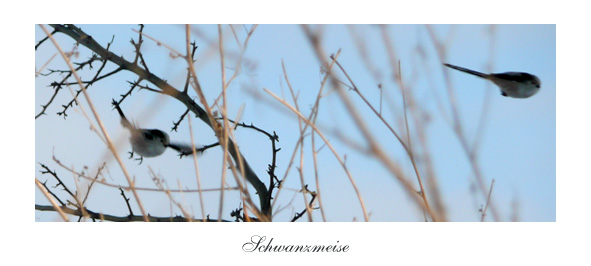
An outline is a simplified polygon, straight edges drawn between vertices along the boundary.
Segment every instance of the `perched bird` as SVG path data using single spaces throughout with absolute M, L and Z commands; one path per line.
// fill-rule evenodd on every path
M 130 141 L 132 148 L 132 157 L 134 152 L 143 157 L 155 157 L 160 155 L 169 147 L 182 153 L 180 155 L 188 155 L 193 153 L 192 145 L 187 145 L 175 143 L 171 143 L 168 134 L 158 129 L 144 129 L 136 127 L 127 119 L 116 101 L 114 99 L 112 103 L 117 110 L 121 118 L 121 124 L 131 132 Z
M 510 72 L 486 74 L 454 65 L 444 63 L 445 66 L 480 77 L 491 81 L 499 87 L 501 91 L 501 95 L 516 98 L 527 98 L 532 96 L 539 91 L 541 83 L 538 77 L 529 73 L 519 72 Z

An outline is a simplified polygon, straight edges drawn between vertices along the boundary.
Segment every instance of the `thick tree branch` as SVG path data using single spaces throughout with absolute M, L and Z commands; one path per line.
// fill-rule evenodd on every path
M 140 215 L 118 216 L 103 214 L 91 211 L 92 210 L 84 209 L 89 218 L 94 219 L 107 221 L 120 222 L 125 222 L 144 221 L 144 217 Z M 188 218 L 180 216 L 168 217 L 159 217 L 148 215 L 149 222 L 188 222 L 186 221 L 195 222 L 215 222 L 219 221 L 218 219 L 213 219 L 209 218 L 202 219 Z M 60 208 L 62 212 L 68 214 L 78 216 L 82 216 L 84 215 L 82 211 L 78 209 L 72 209 L 65 206 L 61 206 Z M 55 211 L 53 206 L 35 204 L 35 209 L 41 211 Z M 225 220 L 220 220 L 225 222 L 229 222 L 231 221 Z
M 192 100 L 186 92 L 182 92 L 176 89 L 165 81 L 136 64 L 132 63 L 117 55 L 109 51 L 96 42 L 93 38 L 74 25 L 64 25 L 50 24 L 57 32 L 64 33 L 82 45 L 93 51 L 101 57 L 119 66 L 121 69 L 130 71 L 138 75 L 139 79 L 148 81 L 160 89 L 162 93 L 170 96 L 176 99 L 182 103 L 215 131 L 213 124 L 210 120 L 206 112 Z M 253 185 L 259 197 L 261 208 L 260 212 L 270 220 L 272 215 L 270 200 L 271 196 L 265 184 L 261 181 L 242 155 L 238 152 L 232 140 L 230 138 L 227 148 L 236 165 L 243 165 L 245 178 Z

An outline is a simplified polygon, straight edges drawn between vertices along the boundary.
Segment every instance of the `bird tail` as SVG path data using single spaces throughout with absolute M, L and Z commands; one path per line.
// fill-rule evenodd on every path
M 174 143 L 170 143 L 166 146 L 171 148 L 180 152 L 179 156 L 181 157 L 186 156 L 193 154 L 193 149 L 192 145 L 186 144 Z M 195 150 L 197 153 L 197 155 L 200 155 L 204 153 L 204 151 L 210 148 L 215 147 L 219 145 L 219 142 L 216 143 L 208 145 L 203 145 L 198 148 L 196 146 Z
M 479 72 L 461 67 L 445 63 L 442 65 L 444 65 L 453 69 L 454 69 L 467 73 L 483 78 L 488 78 L 489 75 Z
M 125 127 L 129 129 L 134 129 L 134 127 L 125 116 L 120 108 L 118 103 L 113 99 L 112 104 L 118 112 L 121 118 L 121 124 Z

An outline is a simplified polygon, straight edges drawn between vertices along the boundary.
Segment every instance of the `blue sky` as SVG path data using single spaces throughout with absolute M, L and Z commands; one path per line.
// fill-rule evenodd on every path
M 387 31 L 401 63 L 403 78 L 410 89 L 417 104 L 429 119 L 425 134 L 448 217 L 452 221 L 479 221 L 478 209 L 485 203 L 480 193 L 473 189 L 474 178 L 466 156 L 445 117 L 449 112 L 444 75 L 447 70 L 457 101 L 457 107 L 464 131 L 470 143 L 479 142 L 479 163 L 487 184 L 494 177 L 493 201 L 503 221 L 510 221 L 515 213 L 520 221 L 556 221 L 556 27 L 552 25 L 497 25 L 491 29 L 491 25 L 431 25 L 437 39 L 446 40 L 446 62 L 484 72 L 524 71 L 537 75 L 542 81 L 541 91 L 529 99 L 514 99 L 501 96 L 496 86 L 482 79 L 443 68 L 425 25 L 388 25 Z M 242 121 L 280 135 L 277 176 L 283 177 L 299 134 L 296 118 L 262 90 L 266 89 L 291 101 L 281 66 L 283 60 L 292 87 L 299 92 L 299 106 L 307 116 L 322 81 L 320 64 L 299 25 L 259 25 L 249 42 L 240 73 L 229 88 L 229 114 L 234 117 L 243 105 Z M 335 92 L 323 98 L 318 124 L 342 157 L 346 154 L 347 167 L 359 187 L 371 221 L 422 221 L 423 216 L 397 182 L 376 159 L 361 153 L 342 142 L 334 132 L 339 132 L 355 142 L 366 144 Z M 384 116 L 398 132 L 403 132 L 400 122 L 402 107 L 399 88 L 392 78 L 392 71 L 379 27 L 372 25 L 325 25 L 311 29 L 324 31 L 322 45 L 327 55 L 341 50 L 339 61 L 371 104 L 379 105 L 379 83 L 384 91 Z M 64 164 L 81 170 L 86 166 L 92 175 L 106 161 L 109 173 L 104 176 L 109 183 L 125 185 L 125 179 L 112 157 L 77 108 L 69 109 L 67 120 L 55 115 L 72 96 L 64 89 L 43 116 L 35 120 L 35 160 L 55 169 L 73 189 L 75 185 L 70 174 L 51 161 L 53 154 Z M 364 220 L 358 201 L 343 169 L 325 147 L 319 154 L 319 175 L 324 208 L 328 221 Z M 184 112 L 183 106 L 170 99 L 147 91 L 137 91 L 121 106 L 125 113 L 144 127 L 164 129 L 171 135 L 171 140 L 190 142 L 187 120 L 182 123 L 178 132 L 169 133 L 172 123 Z M 148 173 L 148 165 L 171 187 L 196 188 L 193 160 L 179 159 L 172 150 L 159 157 L 146 159 L 141 166 L 130 160 L 124 160 L 140 187 L 155 187 Z M 127 82 L 136 78 L 128 73 L 119 73 L 115 77 L 93 84 L 89 92 L 105 126 L 118 145 L 121 157 L 130 150 L 126 132 L 121 128 L 117 114 L 111 110 L 110 100 L 130 89 Z M 193 35 L 199 45 L 196 68 L 208 102 L 212 101 L 221 90 L 221 75 L 218 50 L 218 31 L 216 25 L 195 25 Z M 375 137 L 393 161 L 399 164 L 412 182 L 416 182 L 410 163 L 401 146 L 360 99 L 350 91 L 351 98 Z M 183 60 L 170 58 L 168 50 L 147 39 L 142 49 L 151 71 L 181 89 L 185 79 Z M 81 25 L 82 29 L 104 45 L 115 36 L 111 50 L 129 60 L 134 56 L 129 40 L 137 38 L 136 25 Z M 265 171 L 270 160 L 270 143 L 265 137 L 247 129 L 239 129 L 236 134 L 241 150 L 260 177 L 266 180 Z M 275 221 L 287 221 L 303 208 L 298 171 L 293 167 L 287 176 L 284 190 L 277 198 Z M 129 213 L 117 189 L 96 185 L 90 194 L 87 208 L 123 217 Z M 201 180 L 203 188 L 218 188 L 220 183 L 221 151 L 212 149 L 199 158 Z M 179 25 L 146 25 L 144 32 L 179 51 L 184 51 L 184 27 Z M 166 216 L 180 214 L 161 193 L 143 192 L 139 194 L 151 215 Z M 239 51 L 229 26 L 222 26 L 226 54 L 226 77 L 231 76 L 236 68 L 236 55 Z M 47 85 L 56 78 L 37 77 L 35 81 L 35 115 L 54 92 Z M 216 142 L 211 130 L 198 121 L 193 119 L 194 136 L 200 144 Z M 305 145 L 304 175 L 306 183 L 316 189 L 309 139 Z M 199 218 L 201 213 L 197 193 L 174 196 Z M 35 53 L 35 64 L 38 69 L 55 53 L 55 48 L 47 42 Z M 217 216 L 219 193 L 205 193 L 205 213 Z M 224 218 L 230 219 L 227 213 L 239 205 L 237 192 L 227 192 L 224 201 Z M 369 70 L 361 55 L 354 36 L 364 44 L 374 72 Z M 53 221 L 58 219 L 55 214 L 35 212 L 35 221 Z M 63 50 L 72 50 L 73 40 L 57 35 Z M 247 26 L 233 26 L 240 41 L 244 39 Z M 62 60 L 57 56 L 47 68 L 64 68 Z M 78 62 L 91 56 L 86 48 L 80 46 Z M 36 189 L 35 200 L 37 204 L 48 204 Z M 36 164 L 36 177 L 43 181 L 51 178 L 38 172 L 41 168 Z M 43 31 L 35 27 L 35 42 L 43 38 Z M 320 211 L 313 211 L 313 221 L 321 221 Z M 92 74 L 82 72 L 83 80 Z M 484 105 L 487 115 L 481 120 Z M 437 101 L 444 102 L 441 110 Z

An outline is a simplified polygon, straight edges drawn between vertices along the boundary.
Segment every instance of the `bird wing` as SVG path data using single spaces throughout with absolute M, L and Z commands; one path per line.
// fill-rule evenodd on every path
M 502 79 L 507 80 L 518 82 L 525 82 L 531 80 L 532 80 L 532 75 L 527 73 L 519 72 L 506 72 L 504 73 L 498 73 L 492 74 L 494 77 Z

